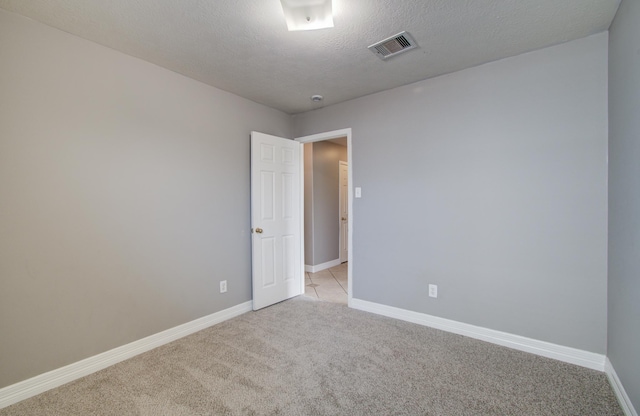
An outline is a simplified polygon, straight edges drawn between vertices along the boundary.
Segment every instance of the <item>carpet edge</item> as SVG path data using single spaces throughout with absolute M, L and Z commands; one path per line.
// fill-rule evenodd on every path
M 446 331 L 522 351 L 603 372 L 605 371 L 605 355 L 547 342 L 486 328 L 412 311 L 354 298 L 349 307 L 360 310 Z
M 231 307 L 160 332 L 93 356 L 5 387 L 0 390 L 0 409 L 11 405 L 49 390 L 93 373 L 140 354 L 230 319 L 252 310 L 252 300 Z

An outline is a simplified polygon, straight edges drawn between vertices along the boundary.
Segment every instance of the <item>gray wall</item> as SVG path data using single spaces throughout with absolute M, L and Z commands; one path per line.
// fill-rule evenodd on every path
M 287 137 L 293 136 L 289 116 L 0 9 L 0 344 L 0 388 L 250 299 L 249 176 L 249 131 L 254 130 Z M 363 187 L 363 198 L 354 200 L 354 297 L 596 352 L 605 352 L 606 322 L 607 34 L 598 35 L 295 116 L 295 136 L 353 127 L 354 185 Z M 638 150 L 638 57 L 633 39 L 638 39 L 638 3 L 625 0 L 613 26 L 611 44 L 611 79 L 609 357 L 638 408 L 637 306 L 639 264 L 632 252 L 640 196 L 633 187 L 639 168 L 633 156 Z M 436 301 L 427 297 L 427 283 L 438 283 L 440 296 Z M 218 294 L 218 280 L 230 282 L 227 295 Z
M 339 161 L 347 161 L 347 147 L 327 141 L 320 141 L 311 144 L 312 179 L 308 183 L 305 176 L 305 204 L 308 198 L 313 207 L 305 208 L 305 248 L 305 265 L 317 265 L 339 259 L 339 224 L 338 220 L 339 210 Z M 308 175 L 307 171 L 308 167 L 305 164 L 305 175 Z M 305 146 L 305 157 L 308 148 Z M 308 208 L 312 212 L 307 212 Z M 310 220 L 311 224 L 306 223 Z
M 299 136 L 352 127 L 353 185 L 362 187 L 362 199 L 354 199 L 353 232 L 353 297 L 599 353 L 606 350 L 607 182 L 607 32 L 295 116 L 294 133 Z M 428 298 L 428 283 L 439 284 L 439 299 Z
M 636 0 L 623 0 L 610 30 L 609 50 L 609 258 L 608 307 L 608 356 L 635 408 L 640 410 L 640 259 L 639 253 L 640 241 L 640 27 L 640 2 Z
M 252 129 L 290 138 L 291 118 L 285 114 L 213 88 L 158 67 L 42 25 L 0 9 L 0 388 L 240 303 L 250 300 L 249 136 Z M 228 279 L 228 294 L 219 294 L 218 281 Z

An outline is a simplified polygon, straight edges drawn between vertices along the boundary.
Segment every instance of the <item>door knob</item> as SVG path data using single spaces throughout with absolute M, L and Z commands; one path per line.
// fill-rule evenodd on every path
M 261 228 L 257 228 L 256 227 L 255 232 L 259 234 L 263 233 L 263 229 Z
M 346 217 L 342 217 L 342 220 L 345 221 L 348 219 Z

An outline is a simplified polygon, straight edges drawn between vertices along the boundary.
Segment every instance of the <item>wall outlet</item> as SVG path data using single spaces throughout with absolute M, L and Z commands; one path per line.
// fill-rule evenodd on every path
M 429 297 L 437 298 L 438 296 L 437 291 L 438 293 L 438 289 L 437 285 L 431 284 L 429 284 Z
M 227 291 L 227 282 L 225 279 L 224 281 L 220 281 L 220 293 L 226 293 Z

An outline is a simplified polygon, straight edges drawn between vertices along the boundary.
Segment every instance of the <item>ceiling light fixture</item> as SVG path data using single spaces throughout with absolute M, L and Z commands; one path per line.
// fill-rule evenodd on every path
M 315 102 L 319 102 L 323 100 L 323 96 L 321 95 L 312 95 L 311 98 L 312 101 Z
M 282 5 L 287 25 L 289 31 L 312 30 L 333 27 L 332 0 L 280 0 Z

